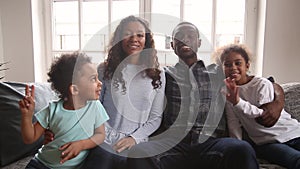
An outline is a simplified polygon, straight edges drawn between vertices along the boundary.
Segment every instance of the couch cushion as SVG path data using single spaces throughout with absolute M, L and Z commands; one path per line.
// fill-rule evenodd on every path
M 295 118 L 299 121 L 300 121 L 300 84 L 299 82 L 295 82 L 293 83 L 289 83 L 283 84 L 281 85 L 284 91 L 285 95 L 285 107 L 284 107 L 287 112 L 288 112 Z
M 15 161 L 32 154 L 41 146 L 43 139 L 42 137 L 36 142 L 32 144 L 27 145 L 23 143 L 21 135 L 20 123 L 21 119 L 21 114 L 18 103 L 20 99 L 24 98 L 25 88 L 25 83 L 7 82 L 0 82 L 0 135 L 1 133 L 0 142 L 0 166 L 4 166 Z M 35 112 L 39 111 L 39 110 L 48 105 L 48 102 L 53 99 L 57 99 L 55 93 L 52 91 L 49 83 L 35 83 L 35 99 L 36 103 Z

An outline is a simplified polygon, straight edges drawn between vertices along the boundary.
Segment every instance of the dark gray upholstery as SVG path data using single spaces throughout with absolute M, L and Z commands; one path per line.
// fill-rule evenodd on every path
M 17 161 L 0 169 L 23 169 L 28 162 L 32 157 L 32 156 L 22 159 L 18 161 L 17 160 L 25 156 L 24 152 L 20 153 L 20 145 L 23 145 L 21 140 L 21 136 L 16 134 L 20 134 L 19 123 L 20 117 L 20 113 L 17 107 L 17 101 L 23 96 L 18 92 L 24 93 L 24 84 L 18 84 L 20 83 L 13 84 L 9 84 L 12 85 L 8 87 L 7 84 L 0 83 L 0 117 L 1 121 L 0 132 L 2 136 L 6 135 L 6 138 L 1 137 L 0 148 L 1 152 L 0 157 L 0 161 L 3 161 L 2 158 L 6 159 L 6 162 L 14 160 Z M 300 83 L 288 83 L 281 85 L 285 93 L 285 108 L 291 115 L 299 120 L 300 118 Z M 49 85 L 34 85 L 41 91 L 36 93 L 36 101 L 41 102 L 40 106 L 46 105 L 48 101 L 53 97 L 47 94 L 52 93 Z M 10 145 L 14 144 L 17 145 L 16 151 L 17 150 L 16 154 L 7 152 L 8 147 L 5 149 L 7 153 L 6 154 L 9 158 L 3 156 L 2 151 L 2 141 L 10 142 Z M 270 164 L 266 161 L 260 160 L 260 169 L 285 169 L 277 165 Z M 36 150 L 35 146 L 30 145 L 29 149 L 32 150 Z M 8 136 L 10 131 L 12 131 L 14 136 Z M 1 105 L 5 105 L 3 109 Z M 12 98 L 7 97 L 12 95 Z M 6 130 L 1 129 L 4 127 Z M 27 148 L 26 150 L 26 151 L 30 151 Z M 6 106 L 9 105 L 9 107 Z
M 283 84 L 282 87 L 284 89 L 285 95 L 285 110 L 288 112 L 295 118 L 299 121 L 300 121 L 300 83 L 285 83 L 287 84 Z
M 25 83 L 4 82 L 0 82 L 0 135 L 1 133 L 0 142 L 0 165 L 1 167 L 16 161 L 25 157 L 29 155 L 34 154 L 41 145 L 43 138 L 41 138 L 36 142 L 32 144 L 27 145 L 23 143 L 21 135 L 20 124 L 21 118 L 21 114 L 18 103 L 20 99 L 24 98 L 25 88 Z M 47 105 L 49 101 L 56 98 L 55 93 L 51 89 L 49 83 L 35 83 L 35 100 L 36 104 L 35 113 Z

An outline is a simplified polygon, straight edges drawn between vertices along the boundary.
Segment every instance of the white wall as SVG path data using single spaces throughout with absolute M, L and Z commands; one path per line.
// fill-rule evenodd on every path
M 273 75 L 278 83 L 296 82 L 294 81 L 300 82 L 300 51 L 299 53 L 300 45 L 300 0 L 267 0 L 266 16 L 265 35 L 264 51 L 263 66 L 263 76 Z
M 11 62 L 6 66 L 10 68 L 6 73 L 6 80 L 11 81 L 22 81 L 26 82 L 30 81 L 34 81 L 34 71 L 33 48 L 32 23 L 31 20 L 31 0 L 0 0 L 0 15 L 1 19 L 2 41 L 2 49 L 0 46 L 0 51 L 3 55 L 3 60 Z
M 3 45 L 2 38 L 3 40 L 2 36 L 2 32 L 1 19 L 1 11 L 0 13 L 0 63 L 1 63 L 5 62 L 3 60 Z M 0 71 L 0 77 L 1 77 L 5 76 L 5 71 Z M 1 66 L 0 68 L 1 70 Z

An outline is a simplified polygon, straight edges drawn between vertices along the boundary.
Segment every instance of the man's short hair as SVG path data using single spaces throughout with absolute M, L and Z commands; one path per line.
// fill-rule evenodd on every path
M 176 26 L 173 30 L 172 35 L 172 37 L 174 37 L 174 33 L 176 32 L 174 32 L 179 26 L 184 25 L 190 25 L 194 27 L 197 33 L 199 39 L 200 35 L 200 33 L 197 27 L 197 25 L 196 27 L 193 23 L 185 21 L 184 21 L 182 22 L 181 22 L 178 24 Z

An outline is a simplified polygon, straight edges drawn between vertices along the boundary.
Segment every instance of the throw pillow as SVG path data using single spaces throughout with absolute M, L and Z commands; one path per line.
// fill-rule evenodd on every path
M 284 107 L 287 112 L 288 112 L 295 118 L 299 121 L 300 121 L 300 83 L 298 82 L 290 82 L 292 83 L 287 83 L 282 85 L 283 91 L 284 89 L 285 99 L 285 107 Z
M 43 139 L 42 136 L 39 140 L 32 144 L 24 144 L 22 140 L 21 133 L 20 125 L 21 119 L 21 114 L 18 103 L 20 99 L 24 98 L 25 88 L 26 83 L 10 82 L 0 82 L 0 135 L 1 133 L 0 142 L 0 167 L 7 165 L 11 163 L 27 156 L 35 153 L 39 147 L 41 147 Z M 35 107 L 35 112 L 39 111 L 44 107 L 48 105 L 49 101 L 56 98 L 56 94 L 52 91 L 49 83 L 34 83 L 35 87 Z M 32 120 L 35 121 L 35 119 Z

